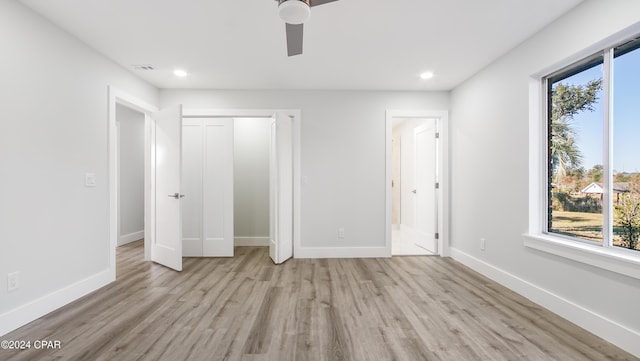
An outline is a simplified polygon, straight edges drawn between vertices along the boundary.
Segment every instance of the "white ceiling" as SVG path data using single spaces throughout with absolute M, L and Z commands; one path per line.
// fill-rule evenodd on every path
M 312 8 L 311 19 L 305 24 L 304 55 L 287 58 L 284 25 L 279 19 L 275 0 L 19 0 L 107 56 L 159 88 L 272 89 L 360 89 L 383 90 L 450 90 L 583 0 L 342 0 Z M 177 78 L 171 73 L 175 67 L 185 68 L 191 74 L 185 78 Z M 134 71 L 131 64 L 152 64 L 156 71 Z M 427 81 L 419 79 L 419 74 L 427 70 L 435 72 L 435 77 Z

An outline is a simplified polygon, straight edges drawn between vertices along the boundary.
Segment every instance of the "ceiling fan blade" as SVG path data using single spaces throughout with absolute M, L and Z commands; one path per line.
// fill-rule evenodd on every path
M 316 6 L 322 5 L 328 3 L 338 1 L 336 0 L 310 0 L 310 5 L 311 7 Z
M 303 24 L 297 24 L 295 25 L 286 23 L 286 30 L 287 46 L 288 56 L 293 56 L 302 54 L 303 50 Z

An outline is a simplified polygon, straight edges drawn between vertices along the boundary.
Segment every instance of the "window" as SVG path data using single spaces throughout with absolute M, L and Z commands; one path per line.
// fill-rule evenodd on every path
M 636 38 L 621 45 L 609 48 L 544 78 L 546 89 L 547 147 L 546 178 L 547 218 L 543 228 L 545 233 L 581 242 L 610 248 L 640 251 L 640 38 Z

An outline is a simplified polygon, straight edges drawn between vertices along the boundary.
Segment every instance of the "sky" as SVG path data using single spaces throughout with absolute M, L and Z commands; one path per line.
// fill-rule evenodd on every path
M 614 59 L 614 110 L 614 143 L 613 152 L 614 160 L 613 167 L 616 172 L 640 172 L 640 48 Z M 593 112 L 586 111 L 575 116 L 573 125 L 577 135 L 576 141 L 583 157 L 582 165 L 587 171 L 597 164 L 602 164 L 603 122 L 602 92 L 600 92 L 598 101 Z M 602 65 L 598 65 L 592 68 L 561 81 L 567 84 L 585 84 L 591 80 L 602 78 Z

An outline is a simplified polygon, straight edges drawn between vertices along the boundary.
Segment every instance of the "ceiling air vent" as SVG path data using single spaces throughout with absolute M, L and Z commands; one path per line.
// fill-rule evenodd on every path
M 155 70 L 155 69 L 152 65 L 146 64 L 135 64 L 131 66 L 136 70 L 141 70 L 146 71 Z

